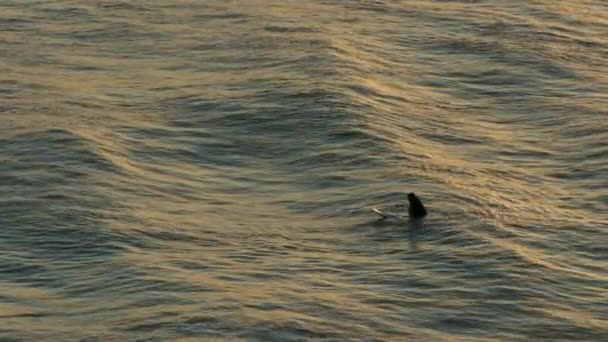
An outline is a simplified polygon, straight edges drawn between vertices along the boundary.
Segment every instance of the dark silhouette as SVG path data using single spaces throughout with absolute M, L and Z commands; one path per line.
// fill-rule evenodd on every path
M 409 206 L 408 212 L 410 217 L 413 218 L 421 218 L 427 215 L 427 212 L 424 206 L 419 198 L 413 192 L 408 194 Z
M 407 195 L 409 203 L 408 213 L 410 218 L 413 219 L 423 218 L 427 215 L 427 211 L 419 198 L 414 193 L 410 193 Z M 381 217 L 380 220 L 383 220 L 388 218 L 397 219 L 401 219 L 404 217 L 398 214 L 385 212 L 381 210 L 376 208 L 372 208 L 372 211 Z

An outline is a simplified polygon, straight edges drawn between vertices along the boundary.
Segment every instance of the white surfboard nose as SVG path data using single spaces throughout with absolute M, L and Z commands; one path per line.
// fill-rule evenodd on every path
M 394 219 L 401 219 L 402 217 L 403 216 L 398 214 L 385 212 L 381 210 L 376 208 L 372 208 L 372 211 L 378 215 L 381 216 L 382 219 L 389 219 L 387 218 Z

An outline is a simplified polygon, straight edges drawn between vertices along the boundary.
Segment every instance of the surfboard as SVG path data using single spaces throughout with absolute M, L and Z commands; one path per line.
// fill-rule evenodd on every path
M 401 216 L 393 213 L 388 213 L 381 210 L 377 208 L 372 208 L 372 211 L 381 217 L 381 219 L 394 218 L 401 218 Z

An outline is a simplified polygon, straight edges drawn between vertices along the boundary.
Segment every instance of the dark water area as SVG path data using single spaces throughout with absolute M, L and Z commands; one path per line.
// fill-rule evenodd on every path
M 376 341 L 608 341 L 608 28 L 608 3 L 600 0 L 556 1 L 356 1 L 322 0 L 300 1 L 28 1 L 0 1 L 0 341 L 193 341 L 218 339 L 256 341 L 353 340 Z M 424 222 L 395 221 L 377 222 L 371 207 L 406 213 L 408 191 L 420 195 L 430 213 Z

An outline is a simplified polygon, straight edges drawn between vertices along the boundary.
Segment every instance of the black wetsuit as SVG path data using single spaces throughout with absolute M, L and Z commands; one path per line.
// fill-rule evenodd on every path
M 423 217 L 427 215 L 427 212 L 424 206 L 419 198 L 413 193 L 409 193 L 408 196 L 409 203 L 409 207 L 408 212 L 410 217 L 415 218 L 419 218 Z

